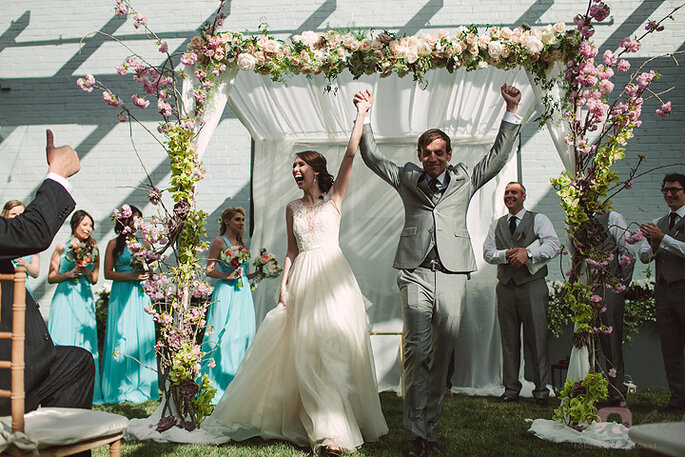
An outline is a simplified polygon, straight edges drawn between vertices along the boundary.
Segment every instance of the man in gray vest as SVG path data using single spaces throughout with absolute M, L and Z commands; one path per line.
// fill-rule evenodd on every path
M 673 173 L 665 176 L 661 189 L 664 199 L 670 210 L 668 214 L 640 227 L 646 239 L 639 251 L 640 260 L 644 263 L 649 263 L 652 259 L 656 259 L 656 271 L 655 300 L 657 328 L 659 332 L 663 359 L 671 396 L 666 411 L 685 413 L 685 226 L 685 174 Z
M 497 265 L 498 283 L 496 289 L 498 318 L 500 326 L 503 361 L 503 374 L 504 394 L 500 397 L 503 402 L 517 402 L 522 385 L 519 378 L 522 326 L 525 347 L 530 355 L 534 385 L 533 395 L 537 405 L 547 405 L 549 394 L 547 386 L 550 379 L 550 367 L 548 357 L 548 331 L 547 322 L 548 290 L 545 280 L 547 268 L 544 264 L 557 255 L 560 245 L 558 238 L 551 222 L 545 215 L 524 210 L 526 195 L 525 187 L 517 182 L 510 182 L 505 188 L 504 201 L 509 213 L 492 222 L 483 247 L 483 256 L 486 262 Z
M 368 167 L 397 191 L 403 203 L 405 216 L 393 267 L 399 270 L 398 279 L 403 316 L 405 363 L 405 393 L 403 422 L 412 440 L 412 448 L 407 456 L 422 457 L 437 452 L 438 427 L 445 388 L 446 373 L 455 338 L 458 332 L 466 283 L 469 273 L 476 270 L 475 258 L 466 225 L 468 203 L 477 190 L 496 175 L 508 161 L 519 132 L 521 119 L 516 113 L 521 95 L 519 90 L 506 84 L 501 87 L 501 94 L 506 104 L 506 111 L 493 147 L 473 168 L 461 163 L 449 171 L 446 167 L 452 156 L 450 137 L 438 129 L 430 129 L 419 137 L 417 152 L 421 167 L 411 162 L 398 165 L 384 157 L 377 147 L 370 124 L 364 126 L 360 148 L 363 160 Z M 372 96 L 367 90 L 355 94 L 355 103 L 362 99 L 369 100 Z
M 608 378 L 610 385 L 608 395 L 608 401 L 611 406 L 618 406 L 625 402 L 627 388 L 624 384 L 624 367 L 622 347 L 625 298 L 625 292 L 612 290 L 606 287 L 602 287 L 597 290 L 597 294 L 602 297 L 606 310 L 597 317 L 601 323 L 613 329 L 609 334 L 599 333 L 599 341 L 609 374 Z M 595 248 L 613 255 L 606 270 L 609 276 L 619 281 L 624 288 L 631 283 L 634 266 L 632 247 L 626 242 L 626 238 L 629 234 L 625 218 L 619 213 L 614 210 L 607 213 L 598 215 L 594 217 L 601 225 L 608 237 Z M 612 374 L 611 369 L 615 370 Z

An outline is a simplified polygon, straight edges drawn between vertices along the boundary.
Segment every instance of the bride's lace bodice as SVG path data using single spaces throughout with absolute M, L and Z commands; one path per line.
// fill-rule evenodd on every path
M 340 219 L 340 213 L 334 201 L 330 200 L 328 195 L 324 193 L 324 198 L 317 200 L 312 207 L 306 207 L 300 199 L 294 201 L 290 203 L 293 215 L 293 230 L 297 243 L 299 251 L 303 251 L 325 247 L 338 247 L 338 242 Z

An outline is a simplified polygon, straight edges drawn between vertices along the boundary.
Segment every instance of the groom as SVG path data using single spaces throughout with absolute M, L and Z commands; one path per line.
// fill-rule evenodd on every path
M 404 366 L 406 386 L 403 421 L 413 443 L 408 457 L 423 457 L 437 452 L 438 427 L 445 386 L 445 379 L 453 344 L 458 333 L 466 282 L 471 272 L 477 270 L 466 222 L 468 204 L 475 192 L 498 173 L 508 161 L 520 129 L 521 118 L 516 113 L 521 95 L 517 88 L 505 84 L 501 88 L 501 94 L 506 104 L 506 111 L 493 147 L 473 168 L 461 163 L 447 171 L 452 152 L 449 136 L 437 129 L 429 129 L 419 137 L 417 152 L 421 166 L 408 162 L 400 166 L 385 158 L 378 150 L 368 118 L 363 129 L 361 152 L 365 164 L 398 192 L 404 205 L 405 219 L 393 267 L 399 270 L 398 278 L 403 316 L 405 361 Z M 374 102 L 368 90 L 355 94 L 355 104 Z

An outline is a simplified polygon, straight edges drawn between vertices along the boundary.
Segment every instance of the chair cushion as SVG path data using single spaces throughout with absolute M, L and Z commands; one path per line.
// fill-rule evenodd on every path
M 67 408 L 51 407 L 49 408 L 40 408 L 25 415 L 25 434 L 32 440 L 38 443 L 38 448 L 42 449 L 52 446 L 66 445 L 119 433 L 126 429 L 129 421 L 126 417 L 112 413 L 74 408 Z M 11 433 L 11 416 L 0 417 L 0 425 L 6 434 Z M 7 446 L 5 441 L 0 434 L 0 451 Z
M 674 422 L 672 423 L 658 423 L 638 425 L 631 428 L 629 432 L 630 438 L 637 443 L 650 450 L 661 454 L 675 457 L 679 457 L 685 455 L 685 422 Z

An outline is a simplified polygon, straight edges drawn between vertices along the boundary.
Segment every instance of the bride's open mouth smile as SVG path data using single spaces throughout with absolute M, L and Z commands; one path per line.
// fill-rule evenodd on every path
M 300 174 L 294 174 L 294 178 L 299 187 L 304 181 L 304 176 Z

